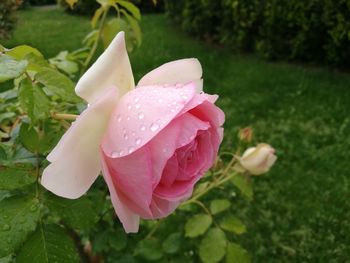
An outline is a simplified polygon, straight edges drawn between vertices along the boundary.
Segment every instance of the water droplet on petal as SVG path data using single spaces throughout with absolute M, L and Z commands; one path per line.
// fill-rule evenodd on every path
M 139 138 L 138 137 L 135 141 L 136 145 L 140 145 L 142 140 Z
M 157 100 L 159 101 L 157 102 L 162 103 L 163 101 L 163 99 L 161 98 Z
M 163 153 L 166 153 L 168 151 L 167 148 L 163 148 L 162 152 L 163 150 Z
M 185 100 L 189 99 L 188 98 L 188 96 L 185 95 L 181 97 L 184 99 Z
M 122 121 L 122 118 L 119 114 L 117 117 L 117 121 L 120 122 Z
M 111 154 L 112 158 L 120 157 L 119 156 L 119 152 L 113 151 Z
M 141 125 L 140 128 L 141 131 L 145 131 L 146 130 L 146 126 L 145 125 Z
M 132 131 L 131 135 L 132 133 L 132 136 L 134 136 L 136 135 L 135 131 Z
M 130 153 L 134 152 L 135 148 L 134 150 L 134 147 L 129 147 L 128 150 L 129 155 Z
M 150 127 L 151 131 L 153 131 L 153 132 L 159 129 L 159 125 L 156 123 L 152 123 Z
M 130 110 L 132 109 L 130 108 L 132 108 L 130 104 L 127 104 L 127 109 Z
M 141 106 L 140 102 L 139 104 L 138 102 L 135 106 L 136 109 L 139 109 Z
M 135 103 L 139 102 L 139 98 L 135 98 L 134 101 Z
M 140 120 L 144 119 L 144 114 L 145 113 L 141 112 L 139 114 L 138 112 L 138 117 Z
M 129 138 L 127 134 L 125 133 L 123 136 L 125 140 L 129 140 L 127 139 Z

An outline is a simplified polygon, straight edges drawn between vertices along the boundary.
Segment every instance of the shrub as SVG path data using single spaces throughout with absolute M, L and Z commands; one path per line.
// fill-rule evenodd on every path
M 58 3 L 65 8 L 66 11 L 73 14 L 85 15 L 89 15 L 89 16 L 93 15 L 96 9 L 100 6 L 96 1 L 97 0 L 78 0 L 73 9 L 71 9 L 65 0 L 58 0 Z M 160 12 L 164 11 L 164 4 L 163 0 L 158 0 L 156 6 L 153 5 L 152 0 L 134 0 L 130 2 L 132 2 L 137 6 L 139 7 L 142 13 L 147 12 L 145 13 Z
M 56 4 L 56 0 L 29 0 L 25 1 L 27 2 L 31 5 L 37 6 L 44 5 L 51 5 Z
M 0 38 L 5 38 L 9 37 L 10 34 L 14 28 L 17 19 L 15 15 L 15 12 L 22 2 L 21 0 L 1 0 L 0 3 Z
M 270 59 L 277 59 L 298 60 L 310 62 L 326 63 L 350 67 L 350 0 L 312 0 L 308 1 L 290 0 L 220 0 L 216 1 L 202 0 L 174 1 L 166 0 L 166 8 L 168 15 L 186 31 L 202 37 L 208 37 L 229 46 L 233 49 L 243 51 L 256 51 L 263 56 Z

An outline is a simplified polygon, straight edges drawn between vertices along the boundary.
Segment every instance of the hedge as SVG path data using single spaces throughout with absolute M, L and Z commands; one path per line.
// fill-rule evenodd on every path
M 255 51 L 267 58 L 272 59 L 295 60 L 309 62 L 326 63 L 346 67 L 350 67 L 350 0 L 310 0 L 306 1 L 296 0 L 218 0 L 214 1 L 206 0 L 166 0 L 165 5 L 168 16 L 178 24 L 186 31 L 197 36 L 215 41 L 226 45 L 237 51 Z
M 15 26 L 17 19 L 15 12 L 22 3 L 22 1 L 20 0 L 0 0 L 0 39 L 8 38 L 13 30 Z

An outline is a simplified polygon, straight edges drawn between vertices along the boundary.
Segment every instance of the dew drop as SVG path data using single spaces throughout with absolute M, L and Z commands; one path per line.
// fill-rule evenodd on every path
M 119 156 L 119 152 L 115 151 L 114 150 L 111 154 L 112 158 L 120 157 Z
M 163 153 L 166 153 L 168 151 L 167 148 L 163 148 L 162 152 L 163 150 Z
M 153 132 L 159 129 L 159 125 L 156 123 L 152 123 L 150 127 L 151 131 L 153 131 Z
M 141 125 L 140 128 L 141 131 L 145 131 L 146 130 L 146 126 L 145 125 Z
M 138 117 L 140 120 L 144 119 L 144 114 L 145 113 L 141 112 L 139 114 L 138 112 Z
M 158 98 L 158 103 L 162 103 L 163 101 L 163 99 L 161 97 L 159 100 Z
M 139 102 L 139 98 L 135 98 L 134 101 L 135 103 Z
M 135 148 L 134 150 L 134 146 L 133 148 L 132 146 L 128 148 L 128 152 L 129 154 L 133 152 L 134 152 Z
M 124 153 L 124 151 L 122 150 L 119 151 L 119 156 L 122 156 Z
M 132 136 L 134 136 L 136 135 L 135 131 L 132 131 L 131 135 L 132 133 Z
M 185 95 L 181 97 L 184 99 L 185 100 L 189 99 L 188 98 L 188 96 Z
M 140 102 L 139 104 L 138 102 L 135 106 L 136 109 L 139 109 L 141 106 Z
M 129 139 L 127 138 L 129 138 L 127 134 L 125 133 L 123 136 L 124 139 L 127 140 Z
M 174 113 L 175 111 L 175 109 L 171 109 L 171 112 Z
M 127 104 L 127 109 L 130 110 L 131 110 L 132 106 L 129 104 Z
M 130 116 L 127 116 L 127 121 L 131 120 L 130 119 Z
M 142 140 L 139 138 L 138 137 L 135 141 L 136 145 L 140 145 Z

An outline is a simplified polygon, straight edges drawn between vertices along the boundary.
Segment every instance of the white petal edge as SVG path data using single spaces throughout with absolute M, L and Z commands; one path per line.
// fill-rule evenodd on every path
M 200 62 L 195 58 L 187 58 L 166 63 L 148 73 L 138 82 L 138 86 L 153 85 L 165 85 L 163 84 L 173 85 L 181 83 L 181 84 L 185 84 L 192 81 L 199 81 L 202 76 L 202 68 Z M 198 92 L 202 91 L 200 89 Z
M 111 113 L 116 105 L 118 98 L 117 89 L 114 87 L 110 88 L 100 99 L 85 110 L 72 125 L 54 149 L 47 158 L 51 163 L 43 172 L 41 183 L 45 188 L 55 194 L 63 197 L 72 199 L 79 198 L 87 191 L 98 176 L 101 170 L 99 147 L 102 138 L 105 132 Z
M 119 89 L 118 93 L 120 97 L 130 90 L 134 88 L 135 85 L 132 71 L 128 55 L 125 44 L 125 36 L 124 32 L 119 32 L 108 47 L 90 68 L 86 72 L 80 79 L 77 84 L 75 90 L 76 94 L 90 103 L 92 103 L 98 99 L 112 84 Z

